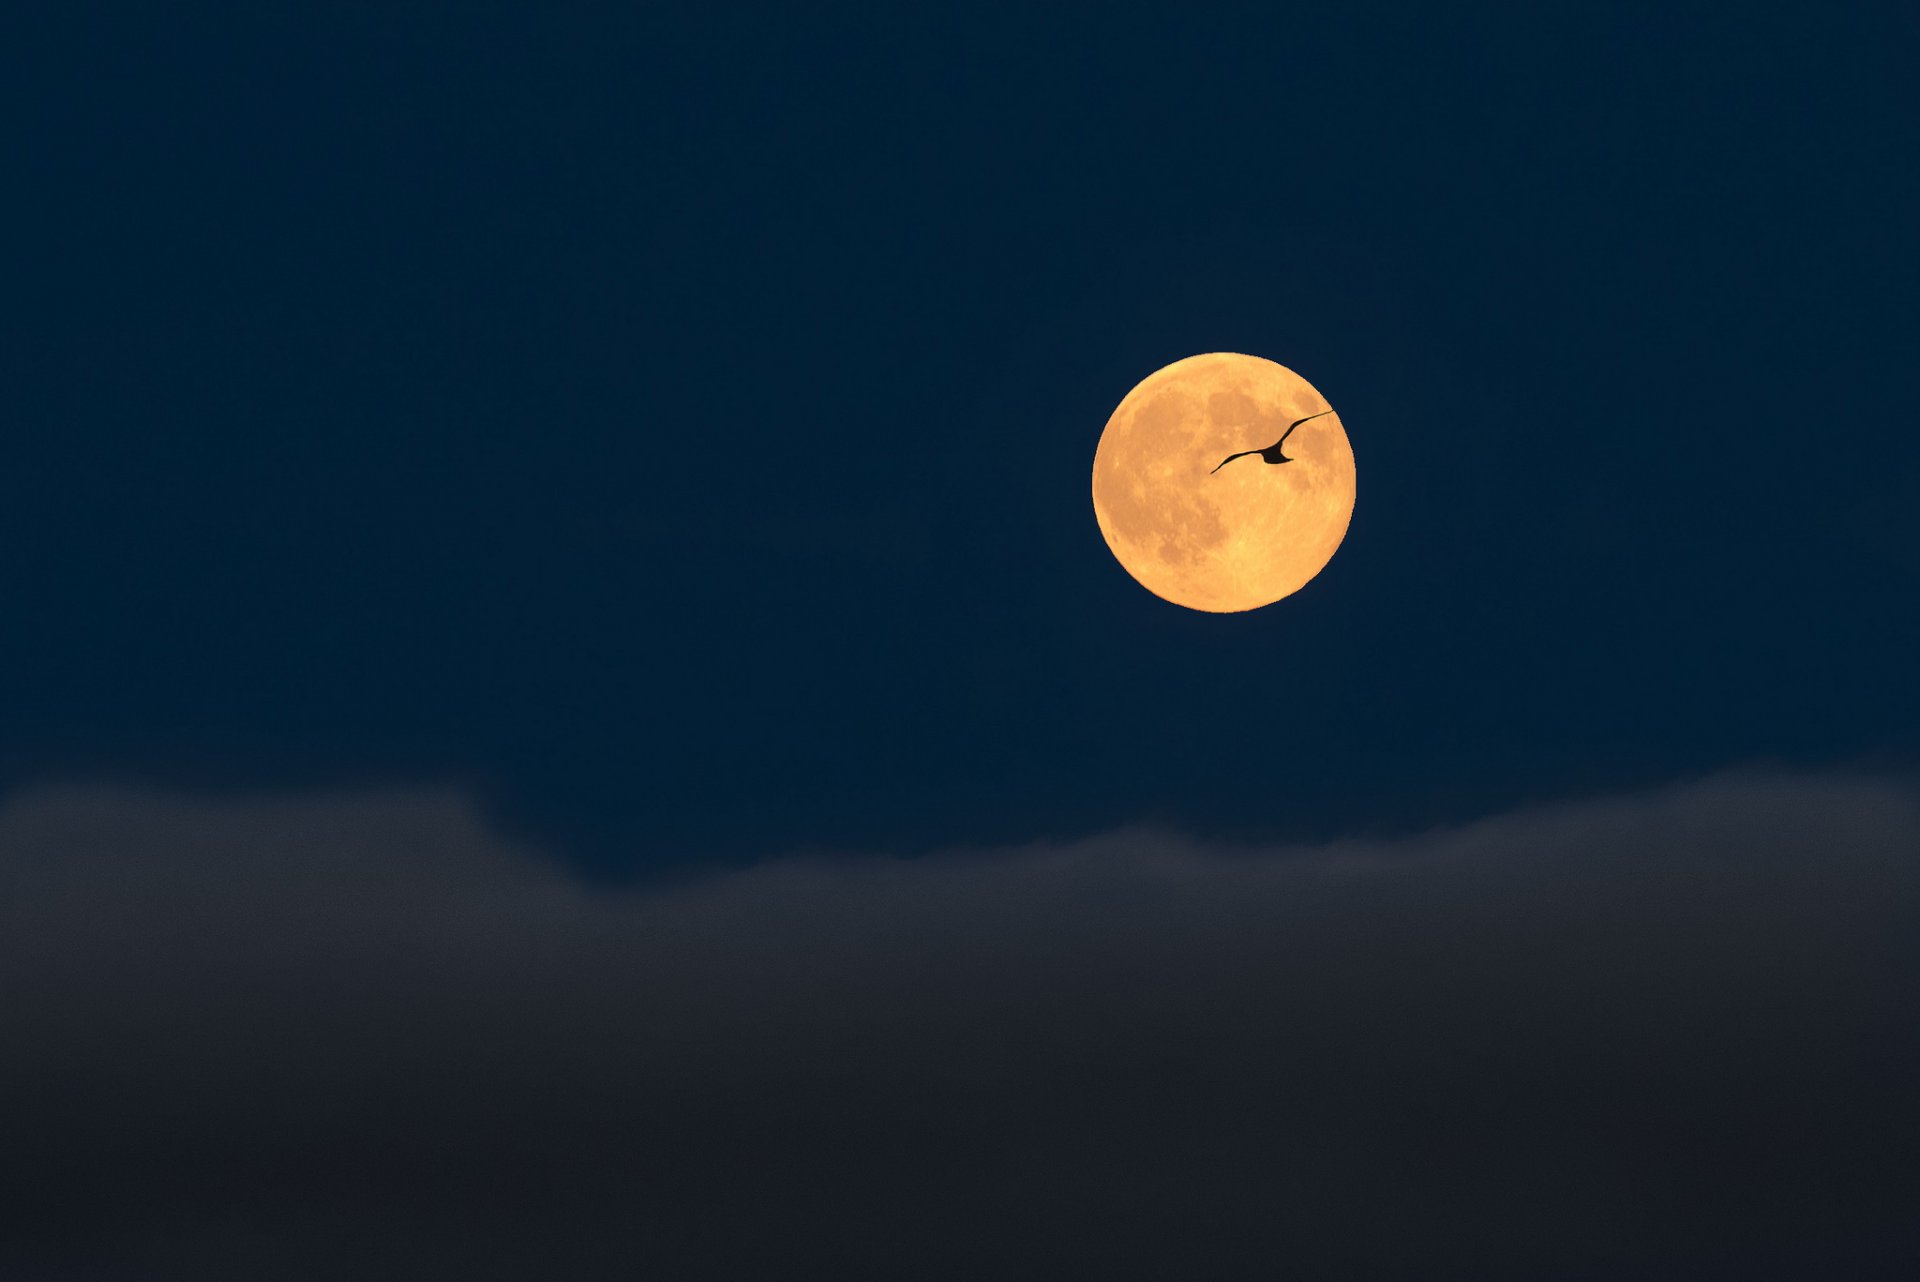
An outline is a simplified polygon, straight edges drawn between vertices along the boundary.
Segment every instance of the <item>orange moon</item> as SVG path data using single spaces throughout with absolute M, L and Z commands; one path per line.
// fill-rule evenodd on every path
M 1295 420 L 1331 409 L 1329 402 L 1299 374 L 1266 358 L 1214 352 L 1182 359 L 1152 373 L 1127 393 L 1106 424 L 1095 454 L 1091 486 L 1095 515 L 1110 550 L 1132 577 L 1162 599 L 1199 611 L 1226 613 L 1257 609 L 1295 593 L 1328 565 L 1348 529 L 1356 497 L 1355 457 L 1337 412 L 1303 423 L 1285 441 L 1286 463 L 1270 464 L 1256 453 L 1214 470 L 1229 454 L 1272 447 Z

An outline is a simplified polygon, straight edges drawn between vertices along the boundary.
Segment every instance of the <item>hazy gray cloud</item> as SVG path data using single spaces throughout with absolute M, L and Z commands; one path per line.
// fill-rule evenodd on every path
M 1920 796 L 1903 780 L 1751 773 L 1615 800 L 1543 807 L 1417 838 L 1233 850 L 1154 830 L 913 860 L 795 857 L 673 888 L 594 889 L 501 837 L 458 795 L 412 794 L 208 801 L 114 789 L 50 789 L 13 798 L 0 819 L 0 1274 L 45 1278 L 943 1277 L 1713 1277 L 1893 1272 L 1915 1244 L 1920 888 Z

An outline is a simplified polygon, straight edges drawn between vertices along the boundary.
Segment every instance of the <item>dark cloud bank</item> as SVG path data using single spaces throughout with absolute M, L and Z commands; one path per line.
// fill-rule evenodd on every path
M 14 798 L 0 817 L 0 1277 L 29 1279 L 910 1278 L 1779 1278 L 1902 1276 L 1916 1244 L 1920 797 L 1901 779 L 1742 774 L 1637 797 L 1544 808 L 1415 838 L 1292 849 L 1224 850 L 1160 831 L 912 861 L 796 858 L 673 889 L 592 890 L 497 836 L 458 796 L 420 795 L 209 803 L 119 790 L 51 790 Z

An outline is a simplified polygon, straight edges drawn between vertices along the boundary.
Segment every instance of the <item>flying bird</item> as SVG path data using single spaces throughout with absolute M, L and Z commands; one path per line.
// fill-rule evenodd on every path
M 1269 464 L 1283 464 L 1293 460 L 1281 451 L 1286 439 L 1302 424 L 1334 412 L 1330 409 L 1293 422 L 1274 445 L 1263 449 L 1249 450 L 1230 455 L 1212 470 L 1211 475 L 1235 459 L 1255 454 L 1259 455 Z

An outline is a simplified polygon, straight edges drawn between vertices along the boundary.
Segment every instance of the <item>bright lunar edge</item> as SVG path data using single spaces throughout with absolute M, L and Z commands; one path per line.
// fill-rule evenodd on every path
M 1298 420 L 1331 409 L 1329 402 L 1299 374 L 1268 359 L 1233 353 L 1213 353 L 1182 359 L 1152 373 L 1131 390 L 1111 415 L 1096 449 L 1092 479 L 1094 513 L 1109 547 L 1122 566 L 1149 591 L 1175 604 L 1206 612 L 1240 612 L 1271 604 L 1299 590 L 1327 565 L 1345 536 L 1356 499 L 1354 454 L 1337 412 L 1301 424 L 1285 441 L 1286 463 L 1269 463 L 1256 453 L 1220 466 L 1230 454 L 1268 449 Z

